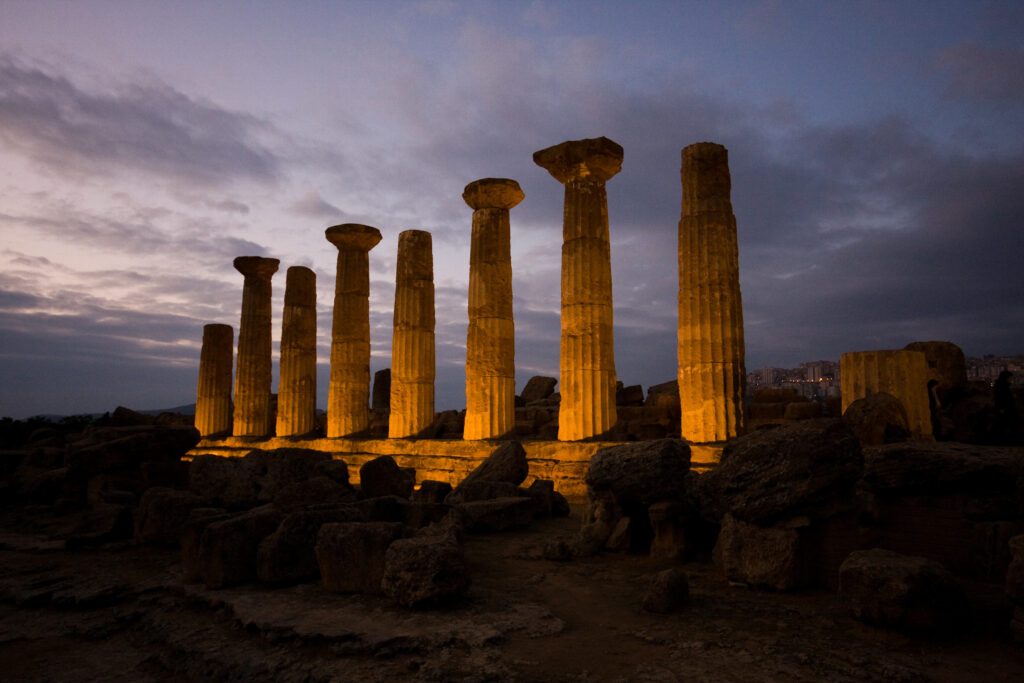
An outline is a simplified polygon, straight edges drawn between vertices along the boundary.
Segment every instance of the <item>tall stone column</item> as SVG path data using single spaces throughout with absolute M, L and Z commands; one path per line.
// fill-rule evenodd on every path
M 919 438 L 927 440 L 933 438 L 927 384 L 931 377 L 925 353 L 914 350 L 881 350 L 877 351 L 851 352 L 842 354 L 840 360 L 840 374 L 842 389 L 842 409 L 845 413 L 850 404 L 873 393 L 884 392 L 896 397 L 903 405 L 906 411 L 910 430 Z
M 279 260 L 254 256 L 242 256 L 234 259 L 234 267 L 245 276 L 243 288 L 242 308 L 238 342 L 233 429 L 234 436 L 269 436 L 272 426 L 270 418 L 271 376 L 271 278 L 279 266 Z
M 338 248 L 332 330 L 331 359 L 327 420 L 327 437 L 352 436 L 369 428 L 369 394 L 370 388 L 369 251 L 381 241 L 381 234 L 377 228 L 358 224 L 342 224 L 325 230 L 326 239 Z
M 200 360 L 195 419 L 195 426 L 202 437 L 230 434 L 232 419 L 231 391 L 233 354 L 233 330 L 231 326 L 223 324 L 209 324 L 204 326 Z
M 309 434 L 315 427 L 316 375 L 316 276 L 311 269 L 301 266 L 292 266 L 287 269 L 280 352 L 280 368 L 276 436 L 295 436 Z
M 614 360 L 612 290 L 608 218 L 605 182 L 621 170 L 623 148 L 605 137 L 565 142 L 536 152 L 533 160 L 565 186 L 561 280 L 560 404 L 558 438 L 564 441 L 578 440 L 602 434 L 611 428 L 617 420 L 615 397 L 617 380 Z
M 429 231 L 407 230 L 399 234 L 393 330 L 391 390 L 389 428 L 389 438 L 414 437 L 432 424 L 434 415 L 435 346 L 434 333 L 435 322 L 432 253 L 432 241 Z
M 514 330 L 509 210 L 522 201 L 524 194 L 515 180 L 488 178 L 469 183 L 462 197 L 473 210 L 469 283 L 466 376 L 466 409 L 464 440 L 497 438 L 512 431 L 515 420 Z
M 736 223 L 730 200 L 731 184 L 726 147 L 710 142 L 701 142 L 683 148 L 681 173 L 683 189 L 682 212 L 678 227 L 678 256 L 679 278 L 678 309 L 678 380 L 681 409 L 681 437 L 694 442 L 721 442 L 741 433 L 744 424 L 745 348 L 739 273 Z

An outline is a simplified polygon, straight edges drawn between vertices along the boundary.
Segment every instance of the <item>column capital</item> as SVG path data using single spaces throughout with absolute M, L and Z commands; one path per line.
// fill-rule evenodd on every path
M 234 259 L 233 264 L 235 268 L 246 277 L 255 277 L 269 279 L 278 270 L 280 263 L 278 259 L 255 256 L 239 256 Z
M 523 200 L 524 194 L 516 180 L 501 178 L 484 178 L 472 182 L 466 186 L 462 196 L 465 202 L 474 210 L 483 209 L 511 209 Z
M 352 223 L 347 223 L 326 228 L 325 238 L 339 249 L 346 248 L 355 249 L 368 252 L 381 241 L 382 237 L 380 232 L 377 228 L 365 225 Z
M 533 159 L 536 164 L 546 169 L 555 179 L 564 184 L 571 180 L 593 177 L 603 182 L 608 180 L 620 171 L 623 158 L 623 147 L 606 137 L 597 138 L 567 141 L 533 153 Z

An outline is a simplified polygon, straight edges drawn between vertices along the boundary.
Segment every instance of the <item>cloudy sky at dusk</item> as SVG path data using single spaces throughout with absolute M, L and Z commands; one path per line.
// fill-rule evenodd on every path
M 608 183 L 618 378 L 646 386 L 675 378 L 680 149 L 699 140 L 717 141 L 729 148 L 739 240 L 748 370 L 838 357 L 845 351 L 898 348 L 917 340 L 953 340 L 969 355 L 1024 353 L 1024 4 L 1017 2 L 817 2 L 754 0 L 747 2 L 486 2 L 61 2 L 0 0 L 0 417 L 169 407 L 194 401 L 202 325 L 239 322 L 242 277 L 230 265 L 237 255 L 266 255 L 282 260 L 273 286 L 276 343 L 287 266 L 312 266 L 318 276 L 320 407 L 325 405 L 335 250 L 323 237 L 326 226 L 353 221 L 378 227 L 385 238 L 371 253 L 372 370 L 389 366 L 397 233 L 412 228 L 433 232 L 437 320 L 437 409 L 463 406 L 470 211 L 460 197 L 465 184 L 482 177 L 509 177 L 521 183 L 526 199 L 511 211 L 518 389 L 533 374 L 557 375 L 562 186 L 531 161 L 533 151 L 567 140 L 606 135 L 626 149 L 622 172 Z

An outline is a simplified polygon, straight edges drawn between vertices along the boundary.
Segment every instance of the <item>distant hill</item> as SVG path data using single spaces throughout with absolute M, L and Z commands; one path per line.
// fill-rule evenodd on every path
M 195 403 L 175 407 L 158 409 L 140 410 L 134 411 L 142 414 L 156 416 L 162 413 L 175 413 L 185 415 L 195 415 Z M 82 415 L 86 415 L 94 420 L 102 417 L 105 413 L 91 413 L 89 414 L 76 414 L 72 415 L 50 414 L 45 414 L 35 415 L 28 419 L 42 419 L 54 422 L 58 422 L 62 419 L 68 417 L 78 417 Z

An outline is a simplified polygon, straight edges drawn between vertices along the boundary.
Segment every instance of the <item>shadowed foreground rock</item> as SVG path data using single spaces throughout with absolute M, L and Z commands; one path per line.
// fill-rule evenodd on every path
M 393 541 L 385 553 L 382 589 L 385 595 L 408 608 L 444 602 L 460 595 L 469 587 L 470 580 L 460 545 L 450 537 L 426 535 Z

